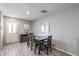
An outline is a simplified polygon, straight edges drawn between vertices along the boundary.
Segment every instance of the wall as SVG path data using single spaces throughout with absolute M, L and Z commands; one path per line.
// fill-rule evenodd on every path
M 15 42 L 16 41 L 17 42 L 18 41 L 19 43 L 20 36 L 19 38 L 20 34 L 24 34 L 25 33 L 24 28 L 24 24 L 28 24 L 30 27 L 29 33 L 30 32 L 32 31 L 31 24 L 31 22 L 26 20 L 14 18 L 8 17 L 4 17 L 4 44 L 5 46 L 7 42 L 6 39 L 6 32 L 7 34 L 6 30 L 7 32 L 6 27 L 6 22 L 14 22 L 18 24 L 17 29 L 17 33 L 16 33 L 18 36 L 17 40 L 13 41 L 15 40 L 9 41 L 10 42 Z
M 76 8 L 75 8 L 68 10 L 67 11 L 58 13 L 58 14 L 47 16 L 41 19 L 39 19 L 33 22 L 33 32 L 36 34 L 40 32 L 40 26 L 41 22 L 43 22 L 48 21 L 50 26 L 50 31 L 53 35 L 53 39 L 54 37 L 53 42 L 56 46 L 56 47 L 68 52 L 72 54 L 79 55 L 79 46 L 78 48 L 79 44 L 79 7 L 78 7 Z
M 3 16 L 1 10 L 0 12 L 0 50 L 2 50 L 3 46 Z

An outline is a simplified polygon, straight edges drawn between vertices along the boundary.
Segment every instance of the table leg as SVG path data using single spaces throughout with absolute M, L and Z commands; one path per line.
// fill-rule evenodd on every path
M 40 51 L 41 45 L 40 47 L 41 43 L 39 43 L 39 54 L 40 56 Z

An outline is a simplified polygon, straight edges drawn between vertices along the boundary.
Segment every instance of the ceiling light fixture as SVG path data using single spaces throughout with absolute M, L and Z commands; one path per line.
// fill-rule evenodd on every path
M 25 13 L 28 15 L 31 13 L 29 11 Z
M 45 10 L 39 11 L 43 14 L 45 14 L 49 11 Z

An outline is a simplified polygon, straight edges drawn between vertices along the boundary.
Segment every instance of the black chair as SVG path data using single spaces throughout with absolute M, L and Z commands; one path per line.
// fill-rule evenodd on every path
M 35 35 L 34 37 L 33 33 L 29 33 L 28 38 L 28 48 L 30 45 L 31 49 L 32 51 L 33 49 L 34 43 Z
M 47 40 L 44 40 L 42 43 L 42 49 L 47 51 L 47 56 L 49 51 L 49 49 L 51 53 L 52 51 L 52 47 L 51 46 L 52 40 L 52 36 L 48 36 Z
M 34 52 L 36 55 L 36 50 L 39 45 L 39 40 L 38 42 L 35 38 L 35 48 Z M 40 51 L 39 54 L 40 56 Z M 40 50 L 40 49 L 39 48 L 39 50 Z
M 35 39 L 34 41 L 35 37 L 33 34 L 31 37 L 31 50 L 33 50 L 33 48 L 35 45 Z
M 51 53 L 52 49 L 51 44 L 52 40 L 52 36 L 47 36 L 49 37 L 39 42 L 37 41 L 35 41 L 35 54 L 36 52 L 36 48 L 40 47 L 39 48 L 39 50 L 40 50 L 45 51 L 46 49 L 47 53 L 48 56 L 49 48 Z M 40 55 L 40 51 L 39 51 L 39 55 Z
M 30 43 L 29 40 L 29 34 L 27 37 L 27 42 L 28 48 Z

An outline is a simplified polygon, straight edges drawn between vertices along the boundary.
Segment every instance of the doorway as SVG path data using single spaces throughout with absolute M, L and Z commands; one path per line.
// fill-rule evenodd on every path
M 6 44 L 11 43 L 18 42 L 18 38 L 17 29 L 18 24 L 15 22 L 6 22 L 5 25 L 5 29 L 6 35 L 5 33 L 6 40 Z

